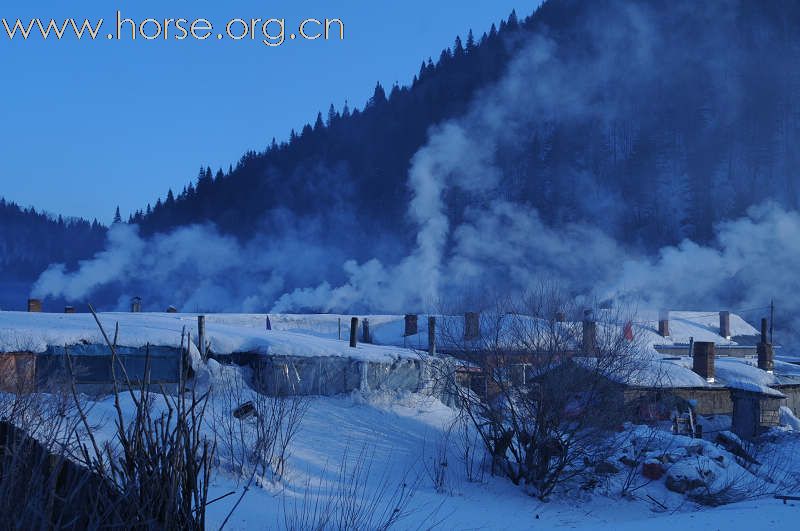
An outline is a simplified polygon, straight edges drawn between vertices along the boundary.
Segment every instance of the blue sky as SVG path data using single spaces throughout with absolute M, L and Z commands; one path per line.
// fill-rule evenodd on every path
M 219 26 L 233 18 L 286 18 L 287 34 L 304 18 L 341 18 L 345 24 L 345 41 L 288 41 L 282 46 L 270 49 L 259 42 L 208 41 L 76 41 L 74 37 L 44 42 L 40 38 L 21 41 L 0 40 L 0 62 L 5 76 L 0 88 L 3 115 L 0 130 L 0 196 L 58 214 L 94 217 L 109 222 L 117 203 L 125 214 L 165 194 L 168 187 L 179 190 L 196 175 L 200 164 L 226 168 L 249 149 L 263 149 L 273 137 L 286 138 L 292 126 L 298 129 L 334 102 L 339 108 L 346 99 L 361 108 L 379 79 L 385 86 L 408 83 L 425 57 L 434 56 L 473 27 L 477 36 L 515 8 L 522 18 L 532 12 L 539 0 L 406 0 L 398 3 L 379 0 L 295 0 L 215 2 L 205 0 L 135 1 L 88 0 L 83 2 L 2 0 L 1 18 L 104 18 L 103 34 L 114 28 L 117 8 L 130 19 L 205 18 Z

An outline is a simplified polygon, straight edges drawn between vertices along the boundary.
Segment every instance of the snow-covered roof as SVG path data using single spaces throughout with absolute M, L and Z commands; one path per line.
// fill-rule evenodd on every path
M 220 354 L 247 352 L 293 356 L 330 356 L 387 360 L 419 356 L 413 349 L 427 350 L 427 316 L 421 314 L 418 319 L 418 334 L 404 338 L 404 315 L 367 315 L 375 345 L 360 344 L 355 350 L 348 346 L 350 315 L 320 314 L 269 314 L 271 331 L 266 330 L 267 314 L 207 314 L 206 331 L 213 351 Z M 657 334 L 658 311 L 639 311 L 633 323 L 634 332 L 642 345 L 652 347 L 642 354 L 644 362 L 628 384 L 641 386 L 692 387 L 756 384 L 762 386 L 800 382 L 800 367 L 775 360 L 775 375 L 759 370 L 752 359 L 718 357 L 716 361 L 716 384 L 710 384 L 691 370 L 692 358 L 666 359 L 651 348 L 657 344 L 684 343 L 693 337 L 697 341 L 713 341 L 719 344 L 735 344 L 718 335 L 719 318 L 712 312 L 670 312 L 670 337 L 664 338 Z M 45 352 L 48 347 L 86 343 L 103 345 L 103 340 L 91 314 L 61 314 L 0 312 L 0 352 Z M 138 313 L 102 313 L 100 318 L 109 333 L 113 333 L 115 322 L 120 324 L 119 345 L 136 348 L 146 345 L 178 347 L 183 327 L 197 340 L 197 314 Z M 758 331 L 738 316 L 731 314 L 731 327 L 733 336 L 757 335 Z M 446 321 L 451 335 L 463 334 L 463 317 L 440 317 L 439 322 Z M 484 315 L 481 326 L 485 330 L 492 326 Z M 619 325 L 598 323 L 599 327 Z M 440 328 L 437 341 L 443 341 Z M 601 310 L 597 319 L 605 318 Z
M 658 334 L 658 310 L 640 310 L 631 320 L 634 333 L 645 345 L 672 345 L 687 344 L 690 340 L 714 342 L 719 345 L 737 345 L 737 341 L 719 336 L 719 312 L 705 311 L 670 311 L 670 336 L 665 338 Z M 377 343 L 427 349 L 428 325 L 427 315 L 418 315 L 418 334 L 404 338 L 404 315 L 368 315 L 371 333 Z M 338 319 L 342 320 L 343 330 L 348 328 L 351 315 L 297 315 L 279 314 L 270 316 L 273 329 L 298 331 L 326 337 L 336 338 L 338 330 Z M 438 316 L 437 340 L 440 347 L 447 338 L 442 337 L 442 318 L 446 321 L 447 334 L 456 338 L 463 334 L 463 316 Z M 730 319 L 732 338 L 759 337 L 759 331 L 736 314 L 731 314 Z M 217 315 L 209 318 L 231 323 L 254 320 L 261 324 L 267 315 Z M 493 334 L 497 326 L 491 316 L 481 315 L 481 331 L 486 334 Z M 611 320 L 611 312 L 601 310 L 597 313 L 598 327 Z M 619 322 L 615 326 L 623 327 L 626 322 Z M 529 319 L 528 324 L 533 323 L 536 319 Z M 542 320 L 546 327 L 551 324 Z
M 778 397 L 785 396 L 772 387 L 789 384 L 800 384 L 800 366 L 779 362 L 775 362 L 775 369 L 772 373 L 759 369 L 756 360 L 752 358 L 728 357 L 715 357 L 715 376 L 713 382 L 709 382 L 692 370 L 693 362 L 692 357 L 667 358 L 650 354 L 644 354 L 634 368 L 630 368 L 620 375 L 610 374 L 610 378 L 635 387 L 678 388 L 698 387 L 717 388 L 723 387 L 761 393 Z
M 393 346 L 371 345 L 360 343 L 356 349 L 349 348 L 348 342 L 336 340 L 338 333 L 321 333 L 314 330 L 329 324 L 318 323 L 308 330 L 292 327 L 273 326 L 273 331 L 266 330 L 266 315 L 207 315 L 206 320 L 206 334 L 213 352 L 220 354 L 251 352 L 282 356 L 328 357 L 346 357 L 362 360 L 386 361 L 419 356 L 414 351 Z M 74 345 L 84 343 L 103 345 L 104 340 L 91 314 L 60 314 L 9 312 L 0 312 L 0 352 L 27 352 L 44 353 L 49 346 Z M 135 348 L 147 345 L 170 347 L 179 347 L 184 326 L 196 343 L 197 331 L 197 314 L 137 313 L 103 313 L 98 315 L 109 336 L 113 335 L 115 324 L 119 323 L 118 345 Z M 334 319 L 333 324 L 338 328 L 338 322 Z

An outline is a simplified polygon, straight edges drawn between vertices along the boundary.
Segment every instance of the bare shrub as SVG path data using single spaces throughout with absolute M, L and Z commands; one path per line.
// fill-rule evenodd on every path
M 111 343 L 98 320 L 98 324 L 111 350 L 116 437 L 112 440 L 103 442 L 97 440 L 73 385 L 72 389 L 79 416 L 85 430 L 79 443 L 78 461 L 96 476 L 102 478 L 105 492 L 98 493 L 97 512 L 100 521 L 120 522 L 129 527 L 156 527 L 166 529 L 204 529 L 209 481 L 215 446 L 200 432 L 208 400 L 208 393 L 198 396 L 193 389 L 188 393 L 179 392 L 178 396 L 172 397 L 162 388 L 160 396 L 149 393 L 149 349 L 148 345 L 145 372 L 138 389 L 134 387 L 116 353 L 116 345 Z M 123 376 L 125 391 L 135 406 L 133 420 L 128 423 L 121 402 L 121 394 L 116 375 L 117 366 Z M 189 342 L 187 337 L 185 351 L 182 337 L 181 351 L 188 352 Z M 163 403 L 156 409 L 156 401 L 163 399 Z M 181 376 L 180 390 L 185 389 Z
M 226 379 L 212 389 L 215 405 L 210 417 L 209 425 L 220 450 L 218 456 L 224 466 L 241 478 L 257 477 L 259 481 L 280 481 L 285 472 L 292 442 L 297 435 L 309 403 L 309 398 L 292 394 L 270 397 L 252 391 L 238 368 L 226 367 Z M 252 404 L 252 414 L 235 416 L 234 411 L 244 404 Z
M 585 314 L 582 308 L 551 286 L 541 287 L 517 298 L 501 297 L 481 301 L 480 335 L 468 338 L 462 317 L 441 317 L 442 351 L 462 360 L 461 367 L 440 376 L 451 380 L 458 408 L 473 425 L 491 459 L 492 472 L 502 475 L 527 488 L 538 497 L 545 498 L 561 483 L 580 476 L 614 451 L 607 435 L 621 425 L 624 418 L 624 398 L 620 384 L 641 368 L 641 345 L 636 338 L 626 337 L 623 326 L 631 317 L 621 309 L 597 311 Z M 449 308 L 442 312 L 445 316 L 463 313 Z M 461 303 L 460 309 L 477 309 Z
M 219 464 L 239 477 L 247 476 L 252 471 L 251 462 L 251 442 L 253 438 L 252 431 L 252 419 L 242 417 L 238 418 L 232 414 L 238 407 L 251 400 L 252 396 L 238 371 L 231 370 L 227 381 L 211 388 L 214 402 L 208 424 L 214 436 L 217 448 L 216 456 Z
M 92 509 L 91 489 L 96 483 L 88 472 L 69 461 L 70 449 L 68 438 L 75 428 L 75 418 L 68 414 L 62 396 L 3 394 L 0 398 L 0 529 L 43 529 L 87 526 L 97 520 L 86 515 L 82 509 Z
M 434 446 L 432 451 L 426 451 L 426 447 L 423 448 L 423 452 L 422 459 L 425 471 L 437 493 L 449 493 L 451 488 L 449 484 L 450 469 L 449 456 L 452 443 L 451 440 L 452 432 L 455 424 L 453 423 L 444 428 Z
M 485 483 L 485 473 L 487 466 L 487 454 L 478 432 L 464 415 L 460 415 L 457 420 L 458 434 L 456 438 L 458 446 L 459 456 L 462 463 L 467 481 L 473 483 Z
M 256 464 L 262 477 L 269 477 L 276 481 L 280 481 L 286 470 L 286 465 L 289 457 L 292 442 L 299 432 L 302 420 L 309 406 L 309 400 L 305 397 L 296 395 L 273 397 L 256 394 L 255 405 L 256 411 L 254 456 Z
M 290 501 L 288 497 L 284 496 L 281 527 L 290 531 L 368 530 L 383 531 L 397 527 L 413 513 L 409 506 L 419 487 L 421 477 L 410 469 L 396 482 L 390 479 L 388 472 L 384 472 L 375 482 L 372 467 L 375 458 L 364 447 L 353 459 L 346 450 L 339 464 L 336 478 L 333 482 L 321 481 L 315 485 L 307 481 L 301 498 Z M 438 508 L 430 513 L 431 520 L 438 510 Z

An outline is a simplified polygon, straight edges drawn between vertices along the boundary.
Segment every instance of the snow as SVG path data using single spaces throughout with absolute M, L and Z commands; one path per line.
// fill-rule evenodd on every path
M 331 314 L 207 314 L 206 319 L 208 335 L 215 343 L 215 350 L 222 353 L 257 351 L 292 349 L 290 343 L 295 342 L 297 334 L 338 341 L 340 323 L 342 340 L 348 339 L 351 316 Z M 102 344 L 102 339 L 90 314 L 36 314 L 17 312 L 0 312 L 0 351 L 10 351 L 21 348 L 43 353 L 47 345 L 74 344 L 83 341 Z M 196 314 L 122 313 L 101 313 L 100 318 L 107 330 L 112 330 L 116 322 L 120 323 L 120 345 L 139 347 L 147 343 L 162 346 L 179 346 L 181 330 L 184 326 L 196 336 Z M 685 344 L 692 338 L 696 341 L 712 341 L 723 346 L 737 344 L 718 335 L 718 313 L 673 311 L 670 315 L 670 337 L 664 338 L 657 334 L 658 312 L 644 310 L 637 313 L 633 325 L 635 334 L 647 346 Z M 369 320 L 371 333 L 376 344 L 427 350 L 428 321 L 425 315 L 419 315 L 417 335 L 404 337 L 404 315 L 367 315 Z M 463 334 L 463 316 L 438 316 L 439 324 L 437 340 L 444 345 L 443 322 L 448 329 L 447 334 L 457 337 Z M 759 332 L 734 313 L 730 315 L 733 336 L 756 336 Z M 342 355 L 342 350 L 324 342 L 307 342 L 297 348 L 301 355 L 309 349 L 328 355 Z M 482 318 L 481 328 L 485 330 L 492 326 L 488 319 Z M 265 334 L 267 317 L 269 318 L 273 334 Z M 598 317 L 604 318 L 602 310 Z
M 710 341 L 722 345 L 737 345 L 735 341 L 726 339 L 719 335 L 719 312 L 670 311 L 670 336 L 665 338 L 658 335 L 658 310 L 641 310 L 632 318 L 634 331 L 646 345 L 665 345 L 688 344 L 692 337 L 696 341 Z M 338 324 L 341 319 L 343 339 L 348 336 L 351 315 L 325 314 L 269 314 L 273 330 L 291 331 L 331 338 L 338 337 Z M 427 349 L 428 325 L 427 315 L 418 315 L 418 334 L 404 338 L 404 315 L 366 315 L 370 323 L 370 329 L 376 343 L 387 345 L 403 346 L 422 349 Z M 208 316 L 208 322 L 263 327 L 268 314 L 217 314 Z M 437 336 L 440 346 L 446 338 L 442 334 L 442 320 L 446 322 L 449 336 L 458 337 L 463 334 L 463 316 L 438 316 L 439 329 Z M 758 336 L 760 332 L 735 313 L 730 315 L 732 336 Z M 494 326 L 486 316 L 482 316 L 481 327 L 485 332 Z M 597 315 L 599 320 L 611 319 L 610 312 L 602 310 Z
M 682 530 L 784 528 L 796 525 L 798 503 L 783 504 L 760 493 L 762 497 L 703 511 L 685 496 L 666 489 L 665 480 L 642 482 L 638 471 L 632 471 L 641 485 L 628 497 L 619 496 L 629 468 L 608 476 L 592 491 L 569 487 L 545 504 L 503 478 L 493 477 L 485 469 L 476 482 L 467 477 L 457 434 L 445 445 L 457 412 L 431 397 L 413 393 L 355 393 L 349 396 L 309 398 L 309 406 L 291 450 L 288 472 L 280 482 L 262 481 L 247 492 L 226 529 L 284 528 L 286 512 L 315 496 L 330 500 L 344 479 L 339 476 L 339 462 L 367 461 L 364 482 L 368 494 L 401 484 L 415 485 L 416 491 L 399 529 L 427 528 L 436 524 L 443 529 L 622 529 Z M 208 314 L 205 327 L 214 353 L 256 352 L 284 356 L 334 356 L 381 362 L 414 357 L 427 347 L 427 316 L 418 316 L 419 334 L 404 339 L 404 316 L 370 315 L 370 328 L 377 345 L 348 346 L 350 315 L 268 315 L 272 330 L 266 330 L 267 314 Z M 760 474 L 776 462 L 792 471 L 800 470 L 800 433 L 800 421 L 785 407 L 781 409 L 781 422 L 788 427 L 771 435 L 775 441 L 765 443 L 764 466 L 752 473 L 742 468 L 731 455 L 710 442 L 668 434 L 668 427 L 627 426 L 618 436 L 620 456 L 645 439 L 656 444 L 645 457 L 651 461 L 659 459 L 675 464 L 673 473 L 691 477 L 702 466 L 715 489 L 745 475 L 762 489 Z M 800 375 L 800 366 L 776 361 L 774 375 L 760 370 L 752 358 L 716 358 L 717 383 L 709 383 L 691 370 L 691 358 L 665 359 L 650 348 L 641 357 L 641 367 L 627 383 L 644 386 L 701 387 L 724 385 L 783 396 L 768 387 Z M 91 315 L 0 312 L 0 352 L 46 352 L 47 347 L 83 343 L 102 345 L 103 340 Z M 104 313 L 98 316 L 110 334 L 119 322 L 119 345 L 135 348 L 147 345 L 179 347 L 184 328 L 197 338 L 197 314 Z M 657 312 L 640 314 L 634 327 L 646 345 L 707 341 L 733 344 L 717 334 L 718 315 L 698 312 L 671 312 L 671 337 L 657 336 Z M 212 473 L 209 500 L 233 492 L 237 493 L 208 506 L 208 528 L 219 528 L 243 491 L 247 480 L 219 463 Z M 212 389 L 209 415 L 231 415 L 227 405 L 216 392 L 247 381 L 246 370 L 213 363 L 198 368 L 197 387 Z M 90 424 L 97 427 L 98 440 L 111 440 L 114 435 L 113 399 L 107 397 L 93 402 L 88 397 Z M 447 464 L 443 485 L 437 487 L 430 476 L 443 446 Z M 734 336 L 758 334 L 755 329 L 733 314 L 730 318 Z M 120 397 L 128 419 L 135 414 L 130 396 Z M 706 428 L 731 420 L 721 418 L 697 420 Z M 254 394 L 245 383 L 241 399 Z M 452 317 L 455 324 L 464 318 Z
M 785 426 L 797 432 L 800 432 L 800 419 L 794 415 L 791 409 L 787 406 L 780 406 L 780 422 L 782 426 Z
M 353 350 L 346 341 L 338 341 L 326 334 L 275 329 L 266 331 L 266 315 L 209 315 L 206 319 L 206 335 L 211 344 L 212 351 L 218 354 L 250 352 L 281 356 L 327 357 L 346 357 L 362 361 L 386 362 L 402 358 L 417 358 L 419 354 L 411 350 L 390 346 L 369 345 L 361 343 Z M 83 343 L 103 345 L 104 340 L 91 314 L 55 314 L 12 312 L 0 312 L 0 352 L 45 352 L 48 346 L 59 346 Z M 115 324 L 119 323 L 118 345 L 135 348 L 147 346 L 180 347 L 183 328 L 192 335 L 193 341 L 197 339 L 197 314 L 122 313 L 103 313 L 98 316 L 108 334 L 113 335 Z M 330 323 L 316 322 L 317 329 Z
M 316 496 L 328 500 L 342 480 L 337 472 L 344 455 L 350 463 L 366 459 L 365 490 L 370 497 L 387 485 L 391 488 L 402 482 L 416 487 L 406 518 L 400 522 L 396 529 L 426 529 L 438 522 L 438 529 L 602 529 L 637 529 L 670 530 L 678 526 L 686 530 L 727 529 L 791 528 L 797 517 L 798 503 L 786 505 L 765 496 L 712 509 L 704 508 L 665 488 L 664 479 L 649 483 L 636 471 L 637 491 L 627 499 L 617 492 L 628 473 L 625 467 L 590 492 L 577 488 L 559 494 L 546 503 L 533 498 L 507 480 L 487 474 L 477 483 L 467 480 L 458 445 L 450 447 L 443 489 L 437 489 L 427 471 L 437 460 L 437 452 L 456 413 L 435 399 L 417 394 L 354 394 L 350 396 L 312 399 L 292 448 L 288 472 L 280 483 L 265 482 L 250 489 L 226 526 L 230 529 L 284 528 L 284 513 Z M 668 454 L 686 474 L 695 473 L 700 464 L 713 472 L 716 487 L 724 486 L 727 479 L 746 473 L 729 454 L 708 441 L 692 439 L 645 426 L 632 426 L 620 435 L 619 453 L 627 452 L 630 447 L 642 448 L 644 444 L 652 445 L 648 460 Z M 210 484 L 209 500 L 231 492 L 236 494 L 210 505 L 207 512 L 208 528 L 218 528 L 244 489 L 247 479 L 216 467 Z M 110 437 L 113 431 L 112 399 L 96 402 L 89 412 L 91 424 L 100 426 L 103 436 Z M 777 459 L 796 460 L 800 439 L 785 433 L 775 445 Z M 220 386 L 237 379 L 227 372 L 239 369 L 217 366 L 210 376 L 212 385 Z M 127 416 L 133 414 L 129 397 L 122 397 Z M 223 404 L 212 402 L 211 409 L 226 414 Z M 666 506 L 661 508 L 651 498 Z

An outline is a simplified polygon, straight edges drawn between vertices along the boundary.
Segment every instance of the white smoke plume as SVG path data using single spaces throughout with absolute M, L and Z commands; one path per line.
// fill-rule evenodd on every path
M 618 72 L 629 72 L 629 79 L 659 73 L 655 51 L 663 42 L 650 13 L 632 3 L 614 22 L 621 31 L 599 31 L 596 23 L 587 27 L 588 37 L 598 52 L 573 61 L 563 58 L 555 42 L 544 35 L 534 36 L 511 63 L 505 76 L 480 94 L 463 117 L 432 127 L 426 144 L 414 155 L 407 183 L 412 194 L 407 217 L 417 230 L 415 246 L 406 257 L 388 264 L 380 255 L 361 263 L 343 256 L 335 244 L 317 243 L 312 230 L 297 226 L 276 240 L 258 237 L 245 244 L 223 235 L 210 226 L 193 226 L 145 239 L 132 228 L 121 224 L 110 229 L 108 248 L 70 273 L 58 265 L 51 266 L 36 283 L 34 294 L 82 301 L 100 289 L 116 286 L 121 293 L 119 307 L 124 307 L 129 296 L 140 294 L 156 305 L 179 304 L 185 310 L 270 311 L 412 312 L 430 310 L 435 303 L 477 287 L 522 290 L 544 279 L 554 280 L 572 292 L 604 298 L 634 298 L 649 306 L 679 309 L 740 309 L 766 306 L 774 297 L 778 310 L 778 325 L 800 331 L 800 280 L 793 270 L 800 261 L 800 214 L 770 204 L 751 209 L 746 217 L 717 225 L 716 239 L 706 247 L 688 240 L 649 256 L 614 240 L 614 212 L 624 207 L 620 199 L 600 186 L 582 169 L 571 174 L 586 213 L 591 211 L 597 222 L 548 225 L 530 205 L 513 202 L 504 195 L 500 158 L 515 156 L 514 145 L 548 123 L 587 119 L 600 125 L 610 124 L 638 103 Z M 459 220 L 451 219 L 446 201 L 450 192 L 462 193 L 470 200 Z M 727 46 L 724 40 L 706 39 L 704 56 L 724 57 L 715 47 Z M 718 89 L 734 105 L 736 88 L 729 82 Z M 669 58 L 680 63 L 680 53 Z

